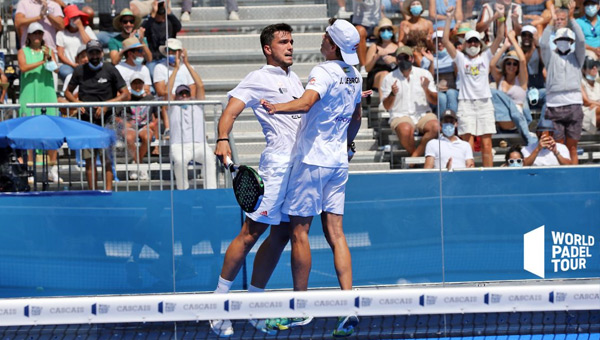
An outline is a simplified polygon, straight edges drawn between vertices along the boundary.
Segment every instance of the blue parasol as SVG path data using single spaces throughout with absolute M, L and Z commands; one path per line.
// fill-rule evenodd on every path
M 56 116 L 40 115 L 5 120 L 7 121 L 0 122 L 0 147 L 4 147 L 9 146 L 14 149 L 31 149 L 54 150 L 59 149 L 65 141 L 69 148 L 73 150 L 93 148 L 107 148 L 116 141 L 116 136 L 114 131 L 99 126 L 91 123 L 72 118 L 64 118 Z

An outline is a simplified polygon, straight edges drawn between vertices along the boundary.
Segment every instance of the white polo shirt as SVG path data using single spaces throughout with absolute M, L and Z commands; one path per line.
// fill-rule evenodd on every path
M 457 67 L 457 85 L 459 92 L 459 100 L 474 100 L 492 98 L 489 82 L 490 64 L 492 58 L 492 54 L 489 48 L 488 48 L 475 58 L 471 59 L 462 52 L 458 51 L 454 60 Z
M 166 63 L 163 62 L 156 65 L 154 69 L 153 79 L 155 84 L 156 83 L 163 81 L 165 82 L 165 87 L 168 83 L 168 80 L 174 69 L 171 65 L 167 68 Z M 173 85 L 172 93 L 173 97 L 175 95 L 175 91 L 178 86 L 184 84 L 189 86 L 195 83 L 190 73 L 185 65 L 181 65 L 177 73 L 174 86 Z
M 556 156 L 549 150 L 543 147 L 534 161 L 533 166 L 559 166 L 560 164 Z M 566 145 L 559 143 L 555 143 L 561 156 L 570 160 L 570 154 L 568 149 Z M 539 143 L 534 143 L 522 148 L 521 151 L 525 158 L 529 157 L 535 149 Z
M 127 84 L 128 90 L 131 91 L 130 83 L 131 77 L 135 72 L 140 72 L 143 76 L 144 85 L 152 86 L 152 81 L 150 75 L 149 69 L 144 65 L 136 65 L 132 66 L 127 64 L 124 60 L 115 66 Z
M 362 78 L 357 69 L 341 61 L 325 61 L 311 70 L 306 90 L 313 90 L 319 93 L 320 98 L 303 117 L 296 146 L 295 154 L 301 162 L 312 165 L 335 168 L 348 168 L 347 143 L 347 130 L 356 106 L 361 103 Z
M 420 118 L 431 110 L 426 98 L 426 94 L 421 84 L 421 78 L 426 78 L 430 81 L 428 89 L 433 92 L 437 92 L 434 80 L 430 72 L 424 69 L 413 66 L 410 73 L 409 78 L 405 78 L 401 71 L 397 69 L 387 74 L 384 78 L 380 87 L 382 94 L 382 98 L 388 97 L 391 92 L 392 85 L 396 82 L 399 89 L 395 97 L 394 103 L 390 110 L 390 121 L 395 118 L 399 117 L 408 116 L 413 120 L 414 124 L 417 124 Z
M 265 65 L 260 69 L 250 73 L 232 90 L 228 94 L 229 98 L 234 97 L 244 102 L 247 108 L 252 108 L 257 119 L 261 125 L 266 141 L 266 147 L 261 155 L 259 167 L 290 167 L 291 156 L 301 118 L 300 114 L 268 114 L 260 103 L 260 99 L 265 99 L 272 103 L 285 103 L 301 97 L 304 91 L 302 83 L 297 75 L 291 69 L 287 74 L 282 68 L 269 65 Z
M 441 135 L 439 139 L 433 139 L 428 142 L 426 146 L 425 155 L 427 157 L 434 157 L 434 168 L 438 169 L 442 168 L 446 168 L 449 158 L 452 158 L 452 169 L 467 168 L 466 161 L 468 160 L 472 160 L 473 158 L 472 148 L 470 147 L 469 143 L 464 141 L 457 137 L 452 141 L 442 135 Z

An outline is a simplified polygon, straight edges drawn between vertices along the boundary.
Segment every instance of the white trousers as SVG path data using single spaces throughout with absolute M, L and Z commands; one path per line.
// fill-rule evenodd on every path
M 182 144 L 171 144 L 170 149 L 170 157 L 173 164 L 173 170 L 175 177 L 177 190 L 186 190 L 189 188 L 188 172 L 188 165 L 190 161 L 203 164 L 202 175 L 204 179 L 204 189 L 216 189 L 216 159 L 210 146 L 203 143 L 184 143 Z

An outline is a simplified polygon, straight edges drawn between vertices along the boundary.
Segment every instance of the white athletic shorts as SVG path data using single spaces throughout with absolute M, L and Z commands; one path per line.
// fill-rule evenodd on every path
M 271 225 L 277 225 L 283 222 L 289 222 L 289 217 L 281 213 L 281 208 L 284 201 L 291 169 L 291 167 L 269 167 L 261 168 L 259 167 L 258 171 L 263 180 L 264 186 L 264 196 L 257 210 L 252 213 L 246 213 L 247 217 L 254 221 Z
M 348 177 L 348 168 L 331 168 L 309 165 L 298 161 L 293 164 L 286 196 L 282 209 L 285 214 L 296 216 L 306 217 L 319 215 L 323 211 L 336 214 L 343 215 L 344 211 L 345 193 L 345 187 Z
M 457 116 L 458 120 L 458 135 L 470 134 L 474 136 L 479 136 L 487 134 L 496 134 L 494 107 L 490 97 L 489 99 L 475 100 L 459 100 Z

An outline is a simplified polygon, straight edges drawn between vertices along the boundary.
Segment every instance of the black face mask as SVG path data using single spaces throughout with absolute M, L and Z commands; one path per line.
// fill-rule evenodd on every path
M 409 60 L 403 59 L 398 59 L 398 69 L 402 72 L 409 70 L 412 68 L 412 64 Z

